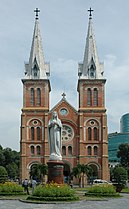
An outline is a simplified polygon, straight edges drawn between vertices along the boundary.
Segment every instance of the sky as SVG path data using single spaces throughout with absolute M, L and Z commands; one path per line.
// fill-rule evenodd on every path
M 21 110 L 23 103 L 23 92 L 21 79 L 24 78 L 24 63 L 28 62 L 29 58 L 35 19 L 34 9 L 38 7 L 40 10 L 39 20 L 40 24 L 40 29 L 42 38 L 43 50 L 46 62 L 50 62 L 50 69 L 51 73 L 50 80 L 52 90 L 50 96 L 50 109 L 60 101 L 62 97 L 61 94 L 65 91 L 67 101 L 78 110 L 77 78 L 78 68 L 78 63 L 83 61 L 84 52 L 89 19 L 87 10 L 91 7 L 94 10 L 93 15 L 93 22 L 94 30 L 97 46 L 100 62 L 104 62 L 104 76 L 107 80 L 105 88 L 105 103 L 107 111 L 108 125 L 108 133 L 116 132 L 120 132 L 120 120 L 121 116 L 129 112 L 129 1 L 127 0 L 69 0 L 25 0 L 0 0 L 0 143 L 4 148 L 9 147 L 12 149 L 19 151 L 20 145 L 20 128 Z

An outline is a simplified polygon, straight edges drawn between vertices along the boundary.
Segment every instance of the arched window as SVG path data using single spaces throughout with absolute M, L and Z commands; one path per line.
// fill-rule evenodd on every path
M 66 155 L 66 147 L 64 146 L 62 146 L 62 155 Z
M 33 69 L 33 72 L 34 78 L 37 78 L 38 72 L 37 66 L 35 65 Z
M 94 155 L 97 156 L 98 154 L 98 147 L 96 146 L 94 146 Z
M 89 77 L 91 78 L 95 78 L 95 70 L 93 65 L 92 64 L 89 70 Z
M 93 92 L 93 104 L 94 106 L 98 106 L 98 91 L 96 87 Z
M 32 146 L 30 148 L 31 150 L 31 154 L 34 155 L 34 146 Z
M 98 140 L 98 130 L 95 126 L 94 129 L 94 140 Z
M 31 127 L 31 140 L 34 140 L 34 127 Z
M 41 92 L 40 88 L 37 88 L 37 105 L 40 106 L 41 104 Z
M 88 140 L 91 140 L 92 138 L 92 130 L 89 126 L 88 128 Z
M 41 147 L 39 146 L 37 146 L 37 155 L 40 155 L 41 153 Z
M 87 106 L 91 106 L 92 104 L 92 93 L 90 88 L 88 88 L 87 91 Z
M 71 155 L 72 155 L 72 147 L 70 145 L 68 148 L 68 154 Z
M 37 127 L 37 140 L 41 140 L 40 137 L 40 131 L 41 131 L 40 127 Z
M 88 155 L 92 155 L 92 150 L 91 146 L 88 146 L 87 149 L 87 153 Z
M 34 106 L 34 88 L 31 88 L 30 91 L 30 102 L 31 106 Z

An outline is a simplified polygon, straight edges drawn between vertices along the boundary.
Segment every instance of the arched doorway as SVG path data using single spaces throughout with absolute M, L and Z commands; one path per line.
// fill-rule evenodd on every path
M 64 173 L 63 171 L 64 177 L 64 183 L 69 183 L 70 171 L 70 165 L 68 163 L 64 162 L 65 163 L 64 166 Z
M 46 164 L 36 163 L 34 163 L 30 165 L 30 170 L 29 175 L 30 173 L 30 179 L 33 179 L 37 181 L 37 183 L 39 183 L 45 181 L 45 177 L 47 174 L 48 168 Z
M 87 164 L 92 168 L 93 173 L 92 174 L 88 179 L 88 183 L 91 183 L 89 184 L 93 183 L 94 178 L 95 179 L 98 179 L 99 177 L 99 165 L 98 165 L 94 163 L 89 163 L 91 164 Z
M 34 163 L 30 165 L 30 172 L 29 170 L 30 179 L 35 179 L 33 180 L 39 181 L 38 168 L 38 163 Z

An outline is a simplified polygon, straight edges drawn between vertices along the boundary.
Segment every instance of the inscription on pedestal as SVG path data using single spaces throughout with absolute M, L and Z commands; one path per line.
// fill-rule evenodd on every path
M 55 171 L 51 173 L 52 178 L 53 177 L 56 177 L 61 176 L 61 171 Z

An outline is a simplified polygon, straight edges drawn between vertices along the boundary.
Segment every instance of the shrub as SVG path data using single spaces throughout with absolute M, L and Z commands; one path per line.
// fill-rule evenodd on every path
M 0 183 L 3 182 L 5 182 L 7 179 L 8 173 L 7 175 L 7 170 L 2 166 L 0 166 Z
M 101 196 L 110 196 L 108 197 L 113 196 L 118 196 L 118 194 L 117 194 L 114 186 L 112 185 L 107 184 L 103 184 L 101 185 L 95 185 L 88 189 L 88 191 L 85 195 Z
M 72 201 L 79 200 L 79 197 L 75 196 L 77 197 L 38 197 L 34 196 L 36 197 L 32 196 L 28 196 L 27 199 L 27 200 L 38 201 Z
M 18 183 L 12 182 L 6 182 L 4 183 L 0 183 L 0 195 L 8 195 L 19 194 L 23 194 L 23 190 L 22 186 L 17 184 Z
M 112 174 L 114 181 L 115 184 L 114 184 L 116 187 L 116 191 L 119 192 L 125 187 L 127 178 L 127 173 L 126 169 L 120 166 L 117 166 L 113 169 Z
M 31 197 L 30 195 L 27 199 L 44 200 L 60 200 L 58 201 L 63 200 L 75 200 L 79 198 L 75 196 L 75 191 L 68 186 L 69 185 L 61 184 L 52 183 L 50 184 L 46 184 L 45 186 L 41 185 L 37 186 L 34 191 Z

